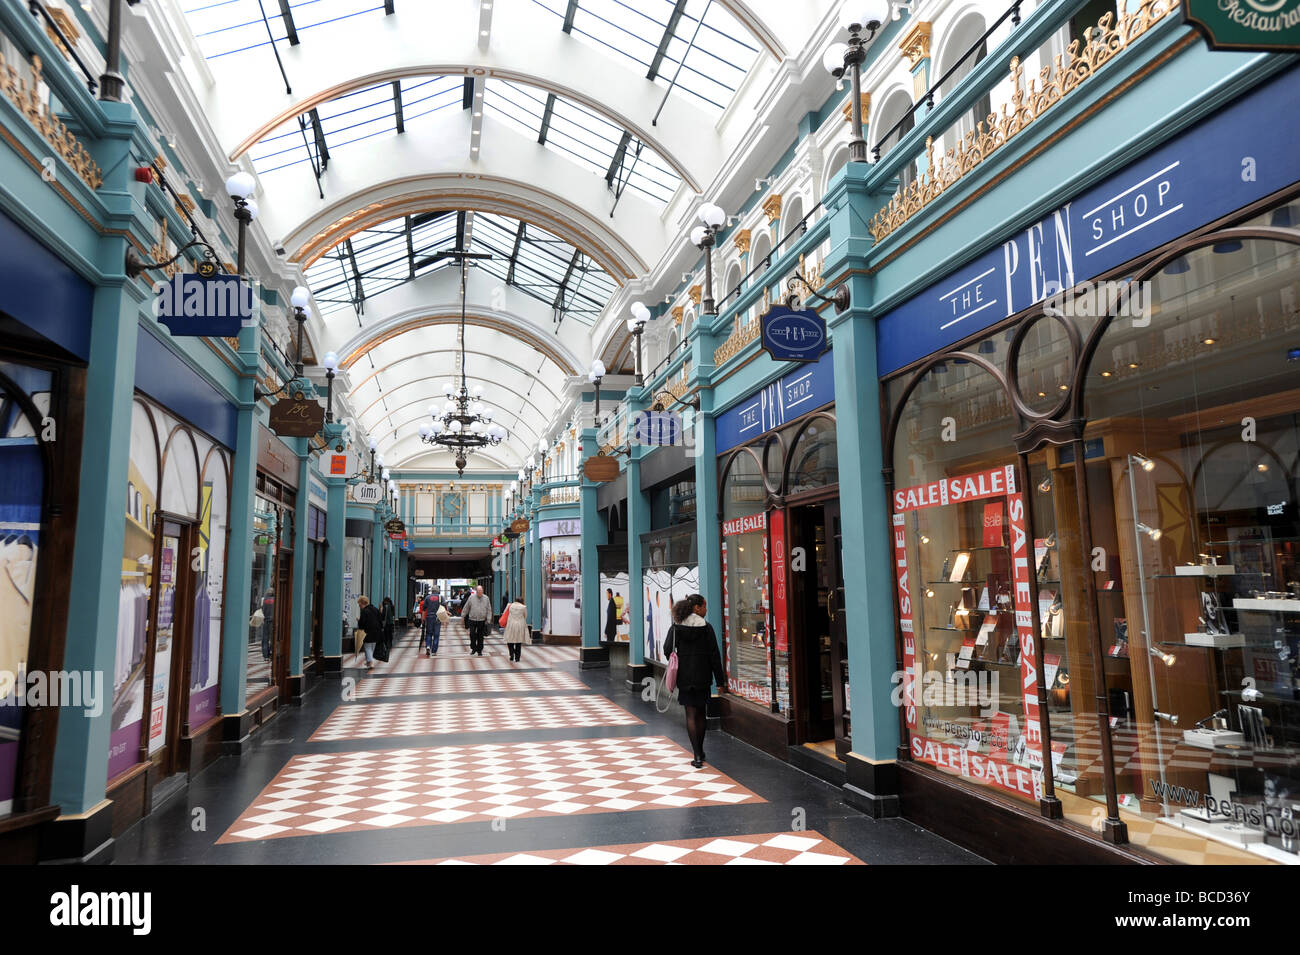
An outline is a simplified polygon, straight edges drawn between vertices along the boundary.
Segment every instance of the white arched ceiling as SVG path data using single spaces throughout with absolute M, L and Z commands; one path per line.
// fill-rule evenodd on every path
M 353 144 L 341 160 L 333 162 L 320 179 L 327 199 L 319 200 L 314 175 L 296 165 L 262 175 L 261 221 L 268 234 L 278 238 L 292 260 L 308 266 L 321 252 L 359 229 L 402 215 L 449 208 L 481 209 L 531 221 L 592 255 L 604 269 L 621 281 L 645 271 L 667 241 L 666 228 L 655 209 L 629 190 L 619 202 L 617 220 L 608 214 L 613 199 L 604 179 L 547 149 L 505 124 L 483 118 L 483 158 L 471 159 L 468 143 L 471 117 L 458 109 L 401 135 L 375 137 Z
M 610 115 L 671 162 L 697 192 L 723 158 L 717 138 L 700 133 L 713 125 L 710 115 L 681 96 L 670 97 L 655 126 L 650 124 L 663 97 L 662 87 L 598 49 L 562 32 L 553 15 L 528 0 L 497 0 L 486 48 L 480 45 L 480 12 L 478 3 L 398 1 L 394 14 L 350 16 L 303 29 L 299 45 L 276 44 L 293 92 L 289 93 L 264 39 L 259 47 L 214 57 L 209 51 L 208 65 L 215 82 L 206 105 L 209 120 L 234 159 L 278 125 L 342 93 L 398 78 L 446 73 L 519 80 L 550 90 Z

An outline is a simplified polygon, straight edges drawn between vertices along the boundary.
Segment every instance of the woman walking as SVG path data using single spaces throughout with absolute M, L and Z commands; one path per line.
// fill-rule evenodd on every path
M 371 604 L 366 596 L 362 595 L 357 598 L 359 613 L 357 628 L 364 632 L 363 643 L 363 648 L 368 669 L 374 669 L 374 654 L 376 643 L 382 638 L 383 624 L 383 618 L 378 609 Z
M 526 606 L 516 598 L 506 609 L 507 620 L 504 632 L 504 639 L 507 644 L 510 662 L 521 662 L 522 645 L 527 637 L 527 631 Z
M 382 624 L 382 641 L 385 645 L 388 652 L 391 652 L 393 642 L 396 616 L 395 611 L 395 602 L 388 596 L 384 596 L 381 606 Z
M 714 629 L 704 618 L 707 608 L 705 598 L 699 594 L 691 594 L 673 606 L 674 625 L 670 629 L 664 645 L 664 656 L 670 658 L 675 650 L 678 658 L 677 689 L 679 701 L 685 709 L 688 736 L 693 750 L 692 766 L 699 769 L 706 759 L 703 746 L 706 729 L 706 707 L 711 683 L 716 683 L 719 694 L 724 693 L 727 685 Z

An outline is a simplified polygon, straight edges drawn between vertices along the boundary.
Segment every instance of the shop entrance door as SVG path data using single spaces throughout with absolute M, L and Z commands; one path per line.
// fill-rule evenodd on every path
M 144 757 L 158 764 L 161 778 L 176 771 L 176 748 L 188 703 L 186 693 L 194 613 L 194 575 L 191 564 L 193 529 L 190 524 L 164 517 L 155 546 L 154 563 L 156 584 L 151 607 L 152 617 L 150 631 L 153 636 L 147 667 L 148 707 L 147 731 L 143 743 L 146 750 Z
M 272 683 L 279 688 L 281 699 L 288 700 L 290 664 L 290 646 L 292 601 L 291 597 L 293 552 L 282 547 L 278 551 L 274 608 L 274 646 L 272 668 Z
M 847 664 L 846 639 L 843 612 L 843 579 L 840 556 L 840 519 L 838 498 L 791 507 L 790 563 L 791 605 L 791 637 L 797 665 L 795 706 L 799 744 L 836 741 Z

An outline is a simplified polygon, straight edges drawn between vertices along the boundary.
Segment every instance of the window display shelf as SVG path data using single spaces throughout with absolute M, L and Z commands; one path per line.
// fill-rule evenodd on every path
M 1300 599 L 1294 598 L 1233 598 L 1233 609 L 1259 612 L 1280 613 L 1300 613 Z

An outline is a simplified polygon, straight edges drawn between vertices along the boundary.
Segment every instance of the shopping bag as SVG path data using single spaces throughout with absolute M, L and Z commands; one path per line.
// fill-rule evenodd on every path
M 509 616 L 509 609 L 503 612 L 499 619 L 499 627 L 505 628 L 507 624 Z
M 386 640 L 381 640 L 376 643 L 374 654 L 375 660 L 382 662 L 388 662 L 390 657 L 390 645 Z

